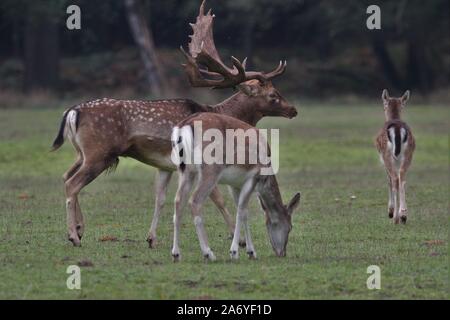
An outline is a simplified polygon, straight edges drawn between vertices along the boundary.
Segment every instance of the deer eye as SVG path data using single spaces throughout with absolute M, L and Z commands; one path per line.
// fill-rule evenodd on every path
M 274 93 L 270 93 L 272 94 L 269 94 L 269 98 L 274 99 L 278 98 L 276 97 L 278 96 Z

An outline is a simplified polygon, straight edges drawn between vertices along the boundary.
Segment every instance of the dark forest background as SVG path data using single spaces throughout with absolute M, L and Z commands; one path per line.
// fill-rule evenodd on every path
M 397 93 L 407 88 L 426 96 L 439 92 L 448 92 L 450 76 L 450 51 L 449 22 L 450 0 L 421 1 L 417 0 L 365 1 L 286 0 L 282 1 L 264 0 L 209 0 L 206 5 L 216 14 L 215 27 L 215 40 L 223 60 L 228 64 L 231 54 L 239 58 L 249 57 L 249 69 L 269 71 L 275 67 L 280 59 L 288 59 L 288 71 L 276 82 L 285 95 L 320 99 L 346 95 L 359 96 L 378 96 L 384 86 Z M 187 96 L 190 89 L 180 64 L 184 60 L 178 49 L 180 45 L 186 46 L 191 30 L 188 23 L 194 21 L 201 0 L 112 0 L 108 1 L 90 0 L 0 0 L 0 99 L 12 94 L 26 96 L 34 92 L 45 92 L 60 97 L 80 97 L 108 95 L 115 97 L 146 96 Z M 373 31 L 366 28 L 366 8 L 371 4 L 380 5 L 382 29 Z M 81 9 L 81 30 L 70 31 L 66 27 L 66 7 L 76 3 Z M 132 16 L 137 19 L 134 28 L 130 22 Z

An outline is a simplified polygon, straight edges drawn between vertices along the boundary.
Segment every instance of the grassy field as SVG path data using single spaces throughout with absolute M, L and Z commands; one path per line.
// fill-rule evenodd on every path
M 152 218 L 154 170 L 133 160 L 122 160 L 116 173 L 108 176 L 103 175 L 81 192 L 80 201 L 87 223 L 82 248 L 75 248 L 66 240 L 65 205 L 61 175 L 74 161 L 74 152 L 69 143 L 56 153 L 47 152 L 58 128 L 62 110 L 0 110 L 0 299 L 113 299 L 117 298 L 158 299 L 232 299 L 360 299 L 449 298 L 449 267 L 448 252 L 449 218 L 448 214 L 449 178 L 448 145 L 449 109 L 442 106 L 414 106 L 413 100 L 404 115 L 416 135 L 417 148 L 407 185 L 409 217 L 407 225 L 393 225 L 387 216 L 387 180 L 373 145 L 373 138 L 383 122 L 381 103 L 367 106 L 336 106 L 310 105 L 301 107 L 296 120 L 270 119 L 262 121 L 261 127 L 280 128 L 280 169 L 279 180 L 285 202 L 297 191 L 303 192 L 300 209 L 295 215 L 286 258 L 276 258 L 268 241 L 262 213 L 256 200 L 252 200 L 250 221 L 258 257 L 256 261 L 248 260 L 242 251 L 239 262 L 230 262 L 228 254 L 230 244 L 222 218 L 210 202 L 205 209 L 206 224 L 211 246 L 219 260 L 213 263 L 203 262 L 191 217 L 185 213 L 181 237 L 182 263 L 172 264 L 170 253 L 172 234 L 172 204 L 176 183 L 171 183 L 168 203 L 163 212 L 159 230 L 159 248 L 150 250 L 144 240 Z M 66 267 L 82 263 L 82 290 L 71 291 L 66 288 Z M 367 290 L 367 268 L 370 264 L 381 267 L 381 290 Z M 116 241 L 100 241 L 106 238 L 116 238 Z M 227 193 L 228 207 L 233 207 Z

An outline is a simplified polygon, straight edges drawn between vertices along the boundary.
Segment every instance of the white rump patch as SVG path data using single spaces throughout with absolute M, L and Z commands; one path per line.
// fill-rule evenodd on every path
M 402 127 L 400 130 L 402 145 L 404 144 L 403 142 L 405 138 L 406 134 L 406 129 Z M 407 142 L 406 140 L 405 143 Z
M 70 140 L 74 140 L 72 139 L 75 138 L 76 133 L 77 113 L 75 110 L 71 110 L 68 114 L 66 120 L 66 125 L 65 134 Z
M 76 138 L 77 128 L 76 129 L 77 124 L 77 120 L 78 114 L 76 110 L 70 110 L 66 118 L 66 124 L 64 132 L 64 136 L 68 138 L 75 147 L 78 147 L 79 144 Z
M 180 128 L 177 126 L 173 128 L 171 137 L 172 145 L 171 161 L 177 166 L 183 162 L 186 164 L 192 164 L 192 160 L 191 156 L 193 147 L 194 139 L 192 129 L 190 126 L 187 125 Z M 181 157 L 180 155 L 181 151 L 183 151 Z

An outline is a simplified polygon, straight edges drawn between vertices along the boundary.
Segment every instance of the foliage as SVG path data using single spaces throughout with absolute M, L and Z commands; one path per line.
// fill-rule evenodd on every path
M 230 1 L 208 0 L 207 5 L 212 8 L 217 17 L 215 28 L 216 41 L 224 58 L 232 54 L 239 57 L 250 56 L 250 65 L 258 68 L 281 58 L 298 63 L 299 67 L 293 72 L 302 76 L 311 76 L 309 88 L 301 87 L 300 83 L 292 90 L 310 91 L 314 95 L 321 91 L 330 93 L 343 92 L 367 93 L 370 87 L 390 86 L 402 90 L 407 87 L 413 89 L 418 88 L 425 94 L 437 89 L 448 86 L 450 77 L 450 59 L 444 53 L 450 51 L 450 40 L 448 36 L 450 4 L 447 0 L 433 0 L 425 2 L 416 0 L 384 0 L 378 2 L 382 12 L 382 31 L 369 31 L 366 27 L 366 9 L 372 2 L 365 0 L 334 1 L 298 0 L 276 1 L 268 0 Z M 82 32 L 72 32 L 64 28 L 66 0 L 36 1 L 21 1 L 5 0 L 0 3 L 0 30 L 1 38 L 0 57 L 8 59 L 23 55 L 23 23 L 44 10 L 60 22 L 60 50 L 63 57 L 82 57 L 103 52 L 113 52 L 135 45 L 129 31 L 122 1 L 102 1 L 76 0 L 70 2 L 80 6 L 82 10 Z M 200 0 L 142 0 L 158 48 L 175 50 L 181 45 L 186 45 L 190 31 L 187 23 L 194 21 Z

